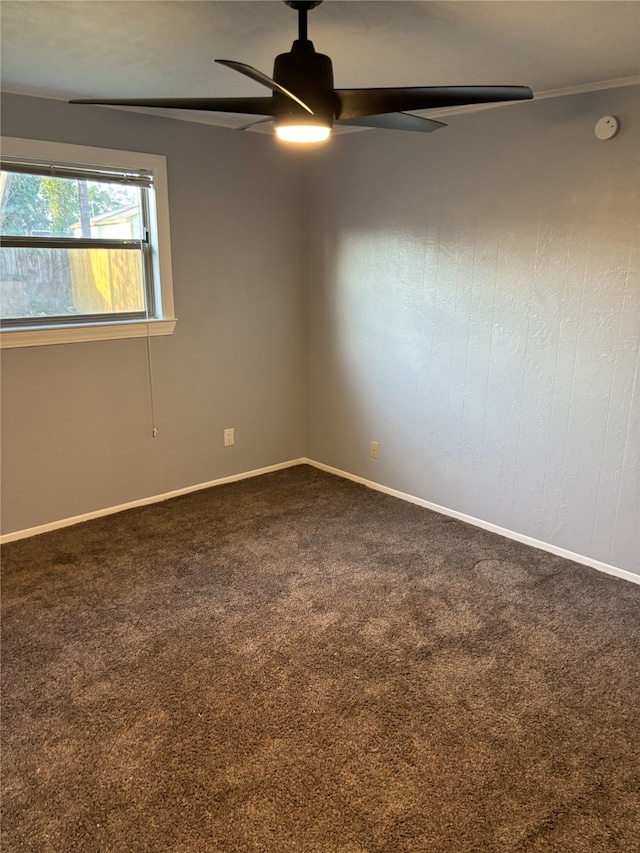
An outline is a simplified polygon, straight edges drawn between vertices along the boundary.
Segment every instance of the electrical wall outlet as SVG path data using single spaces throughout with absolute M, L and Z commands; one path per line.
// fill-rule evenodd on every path
M 235 441 L 234 428 L 225 428 L 224 431 L 224 446 L 227 447 L 234 445 Z
M 370 441 L 370 456 L 375 459 L 379 459 L 379 443 L 374 441 Z

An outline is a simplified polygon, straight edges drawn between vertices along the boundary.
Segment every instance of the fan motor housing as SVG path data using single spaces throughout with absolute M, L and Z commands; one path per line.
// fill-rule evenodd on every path
M 277 92 L 273 94 L 274 117 L 277 124 L 291 124 L 303 120 L 308 124 L 317 118 L 317 123 L 332 126 L 336 113 L 332 62 L 328 56 L 316 52 L 312 42 L 307 40 L 293 42 L 292 51 L 277 56 L 274 64 L 273 79 L 296 95 L 314 111 L 312 119 L 303 108 L 287 97 Z
M 331 59 L 327 55 L 316 53 L 312 42 L 296 40 L 293 44 L 291 51 L 277 56 L 274 64 L 273 79 L 281 85 L 297 94 L 301 91 L 320 91 L 331 92 L 334 87 L 333 72 Z

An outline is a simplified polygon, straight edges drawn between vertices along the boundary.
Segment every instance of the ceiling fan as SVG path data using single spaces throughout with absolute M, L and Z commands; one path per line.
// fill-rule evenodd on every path
M 238 129 L 244 129 L 272 120 L 277 136 L 285 141 L 300 142 L 315 142 L 328 138 L 334 124 L 375 128 L 428 132 L 447 126 L 441 122 L 409 114 L 410 111 L 466 105 L 532 99 L 533 93 L 527 86 L 467 86 L 334 89 L 332 63 L 330 57 L 316 52 L 313 43 L 307 38 L 307 12 L 320 5 L 323 0 L 283 0 L 298 13 L 298 39 L 294 41 L 290 52 L 276 56 L 272 79 L 249 65 L 237 61 L 220 59 L 215 61 L 244 75 L 270 89 L 273 93 L 268 97 L 115 99 L 74 99 L 69 103 L 167 108 L 248 114 L 263 117 Z

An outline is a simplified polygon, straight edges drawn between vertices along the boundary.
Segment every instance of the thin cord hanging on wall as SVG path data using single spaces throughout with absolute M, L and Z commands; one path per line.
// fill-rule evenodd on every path
M 152 439 L 156 437 L 158 432 L 156 425 L 153 378 L 153 373 L 150 336 L 150 327 L 148 313 L 148 308 L 147 311 L 147 332 L 146 336 L 147 346 L 147 353 L 148 375 L 149 382 L 150 404 L 151 430 Z

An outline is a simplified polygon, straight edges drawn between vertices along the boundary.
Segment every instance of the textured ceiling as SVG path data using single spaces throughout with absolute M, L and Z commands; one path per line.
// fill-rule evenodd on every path
M 496 2 L 492 0 L 433 2 L 394 0 L 328 0 L 309 14 L 309 33 L 317 49 L 332 56 L 337 87 L 478 84 L 529 84 L 536 94 L 634 77 L 640 74 L 640 3 L 589 0 Z M 243 61 L 271 74 L 275 54 L 289 50 L 296 33 L 296 14 L 278 0 L 231 0 L 212 2 L 202 0 L 147 0 L 127 2 L 58 2 L 54 0 L 2 0 L 2 85 L 5 90 L 62 97 L 129 97 L 266 95 L 258 85 L 213 62 L 215 57 Z M 213 123 L 234 124 L 223 116 L 199 117 Z

